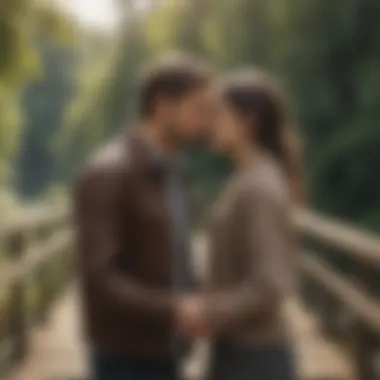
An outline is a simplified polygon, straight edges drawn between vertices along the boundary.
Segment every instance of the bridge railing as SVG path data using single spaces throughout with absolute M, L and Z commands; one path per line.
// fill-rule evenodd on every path
M 380 293 L 380 237 L 372 235 L 344 225 L 336 221 L 302 210 L 296 217 L 296 224 L 304 241 L 305 253 L 302 259 L 302 283 L 301 290 L 304 302 L 320 320 L 323 330 L 346 347 L 356 366 L 358 380 L 369 380 L 375 378 L 377 353 L 380 334 L 380 305 L 378 301 Z M 68 282 L 73 272 L 73 241 L 68 212 L 54 209 L 29 213 L 22 218 L 0 227 L 0 379 L 4 372 L 17 365 L 27 354 L 32 328 L 37 324 L 44 321 L 52 304 Z
M 378 370 L 377 356 L 379 347 L 380 327 L 380 237 L 359 230 L 330 219 L 305 211 L 300 211 L 296 217 L 296 224 L 301 234 L 304 243 L 305 253 L 302 260 L 302 272 L 301 290 L 304 302 L 319 319 L 322 328 L 329 336 L 334 338 L 346 348 L 348 355 L 351 355 L 356 371 L 356 380 L 368 380 L 377 379 L 379 375 Z
M 27 212 L 23 217 L 0 226 L 0 378 L 24 359 L 27 354 L 32 328 L 37 324 L 44 321 L 50 307 L 67 282 L 72 271 L 72 240 L 67 211 L 54 209 Z

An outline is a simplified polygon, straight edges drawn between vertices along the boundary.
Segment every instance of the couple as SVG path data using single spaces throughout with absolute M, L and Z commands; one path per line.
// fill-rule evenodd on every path
M 284 303 L 292 286 L 297 258 L 291 220 L 292 205 L 300 195 L 298 164 L 293 155 L 287 114 L 280 93 L 270 79 L 253 71 L 236 74 L 222 84 L 216 85 L 209 71 L 197 61 L 187 56 L 159 60 L 144 74 L 140 91 L 140 120 L 136 129 L 94 158 L 79 181 L 75 196 L 75 206 L 80 254 L 80 272 L 86 330 L 91 348 L 91 368 L 93 380 L 174 380 L 180 378 L 179 367 L 188 343 L 199 338 L 209 338 L 213 341 L 212 364 L 208 375 L 214 380 L 279 380 L 296 379 L 291 341 L 284 313 Z M 236 167 L 212 213 L 209 235 L 211 260 L 209 277 L 205 287 L 197 289 L 190 262 L 188 220 L 183 171 L 176 157 L 182 147 L 202 139 L 207 135 L 218 152 L 231 157 Z

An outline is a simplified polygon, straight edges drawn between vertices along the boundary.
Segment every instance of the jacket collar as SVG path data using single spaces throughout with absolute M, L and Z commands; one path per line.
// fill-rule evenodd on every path
M 161 151 L 150 143 L 149 141 L 145 139 L 136 127 L 127 130 L 126 136 L 126 140 L 128 144 L 135 162 L 139 168 L 152 177 L 152 178 L 164 180 L 170 173 L 177 172 L 181 178 L 185 178 L 185 166 L 182 157 L 178 154 L 174 156 L 170 156 L 164 152 Z

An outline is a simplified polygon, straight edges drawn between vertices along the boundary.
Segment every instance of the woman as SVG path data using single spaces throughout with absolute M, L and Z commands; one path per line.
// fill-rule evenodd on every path
M 189 298 L 183 302 L 181 316 L 182 329 L 192 336 L 212 337 L 214 343 L 210 376 L 212 380 L 290 380 L 296 378 L 292 342 L 284 311 L 284 306 L 293 286 L 296 269 L 297 249 L 291 221 L 292 206 L 301 199 L 301 191 L 298 162 L 286 110 L 279 91 L 270 78 L 260 73 L 248 72 L 233 77 L 223 86 L 219 120 L 212 136 L 215 149 L 233 159 L 236 168 L 214 210 L 210 236 L 211 262 L 209 288 L 206 296 Z

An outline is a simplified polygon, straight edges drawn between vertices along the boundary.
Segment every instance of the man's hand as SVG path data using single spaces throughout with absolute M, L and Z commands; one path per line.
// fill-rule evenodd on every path
M 193 339 L 200 338 L 209 338 L 211 334 L 211 329 L 206 318 L 206 308 L 205 299 L 199 296 L 189 296 L 179 301 L 177 311 L 177 321 L 179 332 L 187 338 Z

